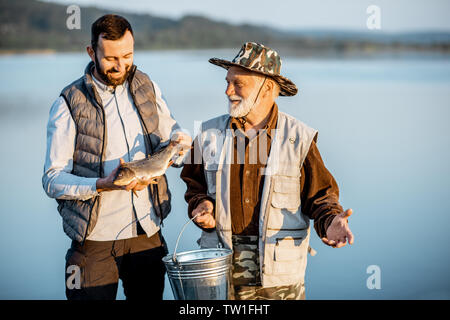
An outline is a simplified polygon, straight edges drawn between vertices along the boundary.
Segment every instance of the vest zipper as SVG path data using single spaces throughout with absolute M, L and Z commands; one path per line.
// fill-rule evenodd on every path
M 270 204 L 268 204 L 268 203 L 271 198 L 273 191 L 274 184 L 273 182 L 273 178 L 274 177 L 270 176 L 270 188 L 267 200 L 267 202 L 264 214 L 264 218 L 262 239 L 262 243 L 265 243 L 267 231 L 269 229 L 267 228 L 270 210 L 269 209 Z
M 270 204 L 268 203 L 271 198 L 273 192 L 274 186 L 273 176 L 270 176 L 270 187 L 266 205 L 264 216 L 263 231 L 261 244 L 262 244 L 259 248 L 259 249 L 262 253 L 262 262 L 260 258 L 260 274 L 261 282 L 263 282 L 263 279 L 265 271 L 265 262 L 264 264 L 265 256 L 265 242 L 267 235 L 267 228 L 269 217 L 270 209 L 269 211 Z
M 114 90 L 114 97 L 116 105 L 117 112 L 121 123 L 127 148 L 128 160 L 128 161 L 132 161 L 131 157 L 129 144 L 126 131 L 125 125 L 121 114 L 120 111 L 116 94 L 116 90 Z M 131 194 L 132 206 L 134 215 L 133 220 L 137 221 L 136 222 L 136 233 L 138 229 L 138 227 L 139 219 L 137 215 L 134 202 L 134 194 L 132 191 Z
M 102 113 L 104 126 L 103 124 L 103 133 L 102 146 L 100 158 L 101 164 L 100 162 L 99 171 L 99 177 L 102 178 L 104 174 L 103 166 L 104 160 L 104 154 L 106 135 L 106 116 L 102 105 L 97 102 L 95 98 L 93 99 L 95 102 L 100 108 Z M 100 193 L 94 200 L 94 202 L 90 209 L 90 211 L 86 229 L 84 236 L 82 240 L 81 245 L 83 245 L 87 237 L 89 226 L 91 222 L 92 212 L 94 207 L 98 200 L 98 208 L 100 208 Z
M 305 238 L 302 237 L 292 237 L 288 239 L 289 241 L 291 239 L 295 241 L 296 240 L 301 240 Z M 281 240 L 286 240 L 285 238 L 276 238 L 276 244 L 274 245 L 279 246 L 280 239 Z

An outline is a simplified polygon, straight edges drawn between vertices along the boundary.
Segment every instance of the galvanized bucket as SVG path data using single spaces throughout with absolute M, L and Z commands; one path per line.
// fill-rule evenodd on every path
M 174 252 L 174 254 L 169 254 L 162 259 L 165 265 L 175 300 L 227 300 L 229 296 L 228 290 L 231 264 L 232 251 L 228 249 L 218 248 L 203 249 L 176 253 L 180 237 L 188 223 L 196 217 L 194 217 L 186 223 L 178 237 Z

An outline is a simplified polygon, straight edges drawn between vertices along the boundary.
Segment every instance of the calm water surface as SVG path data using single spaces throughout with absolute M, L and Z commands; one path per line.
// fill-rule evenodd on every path
M 349 224 L 355 236 L 355 245 L 338 249 L 327 248 L 313 231 L 310 245 L 319 252 L 315 257 L 309 257 L 307 272 L 307 299 L 450 299 L 449 255 L 450 195 L 450 60 L 314 60 L 285 57 L 283 73 L 299 86 L 301 94 L 290 98 L 278 98 L 279 108 L 319 130 L 318 146 L 326 165 L 339 183 L 342 206 L 355 210 Z M 0 257 L 0 299 L 64 299 L 64 257 L 71 240 L 63 233 L 61 219 L 56 209 L 56 202 L 45 195 L 41 183 L 46 143 L 46 126 L 49 108 L 63 87 L 81 75 L 88 60 L 85 54 L 57 54 L 49 55 L 0 56 L 0 140 L 2 179 L 0 190 Z M 160 85 L 174 117 L 191 133 L 195 123 L 226 112 L 225 87 L 225 71 L 208 63 L 207 59 L 214 56 L 232 58 L 235 51 L 175 51 L 171 52 L 138 52 L 134 62 Z M 187 206 L 183 198 L 186 186 L 179 178 L 179 169 L 172 168 L 167 172 L 173 196 L 173 210 L 163 230 L 171 251 L 183 223 L 187 221 Z M 196 249 L 199 232 L 193 224 L 185 230 L 179 251 Z M 367 267 L 377 265 L 381 270 L 381 290 L 369 290 L 366 285 Z M 165 299 L 174 299 L 169 284 L 166 280 Z M 124 296 L 119 288 L 118 298 L 123 300 Z

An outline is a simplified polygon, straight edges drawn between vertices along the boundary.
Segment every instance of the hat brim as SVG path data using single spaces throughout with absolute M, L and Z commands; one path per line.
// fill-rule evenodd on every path
M 297 86 L 293 82 L 287 78 L 280 75 L 276 75 L 265 73 L 260 71 L 245 67 L 239 64 L 229 61 L 217 58 L 212 58 L 208 61 L 213 64 L 221 67 L 228 70 L 230 67 L 234 66 L 238 67 L 257 73 L 268 76 L 275 80 L 279 84 L 280 88 L 280 96 L 293 96 L 297 94 L 298 90 Z

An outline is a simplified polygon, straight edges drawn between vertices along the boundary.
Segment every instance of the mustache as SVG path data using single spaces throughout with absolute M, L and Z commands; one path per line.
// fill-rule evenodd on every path
M 95 55 L 95 68 L 96 68 L 99 75 L 103 81 L 107 84 L 112 86 L 116 86 L 121 84 L 125 82 L 128 77 L 130 73 L 132 65 L 127 65 L 125 66 L 125 70 L 123 76 L 120 77 L 120 79 L 114 79 L 112 75 L 114 74 L 121 73 L 114 67 L 113 67 L 107 70 L 101 68 L 97 55 Z
M 105 73 L 120 73 L 120 71 L 115 69 L 116 68 L 112 68 L 107 70 L 106 69 Z M 125 72 L 130 71 L 128 70 L 132 67 L 128 66 L 125 68 Z
M 242 97 L 241 97 L 237 95 L 230 95 L 232 96 L 228 96 L 228 100 L 230 101 L 237 100 L 241 101 L 243 100 Z

